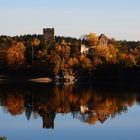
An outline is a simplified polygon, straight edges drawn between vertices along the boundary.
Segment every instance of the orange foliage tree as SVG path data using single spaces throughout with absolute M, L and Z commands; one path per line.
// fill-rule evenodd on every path
M 120 62 L 124 64 L 124 65 L 128 67 L 132 67 L 137 65 L 137 60 L 135 55 L 131 54 L 122 53 L 120 57 Z
M 54 75 L 56 75 L 60 72 L 64 72 L 68 67 L 67 62 L 69 60 L 70 52 L 71 48 L 70 48 L 68 43 L 67 43 L 63 40 L 60 44 L 56 44 L 56 45 L 51 51 L 51 55 L 50 53 L 49 58 L 50 62 L 53 67 L 53 71 Z
M 22 114 L 24 110 L 24 97 L 22 95 L 16 96 L 12 95 L 8 95 L 8 98 L 7 96 L 5 104 L 9 112 L 13 115 L 15 115 Z
M 24 43 L 19 42 L 14 44 L 13 43 L 12 47 L 10 47 L 7 51 L 7 64 L 10 65 L 20 65 L 25 63 L 25 48 L 23 44 Z

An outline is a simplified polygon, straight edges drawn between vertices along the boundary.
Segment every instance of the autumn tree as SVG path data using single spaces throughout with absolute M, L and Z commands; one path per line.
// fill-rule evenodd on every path
M 90 70 L 92 69 L 92 65 L 91 60 L 84 55 L 81 55 L 79 59 L 79 71 L 85 74 L 89 74 Z
M 47 48 L 42 48 L 44 49 L 40 49 L 36 54 L 36 64 L 39 65 L 47 65 L 48 63 L 47 62 L 49 61 L 48 58 L 49 60 L 48 56 L 48 52 Z
M 116 48 L 111 44 L 110 44 L 105 48 L 106 54 L 106 61 L 110 63 L 114 64 L 118 63 L 118 49 Z
M 99 43 L 99 39 L 97 35 L 94 33 L 89 33 L 91 34 L 86 35 L 87 40 L 90 46 L 95 46 Z
M 69 58 L 68 63 L 67 61 L 68 67 L 77 67 L 75 66 L 79 64 L 78 58 L 72 57 L 74 58 Z
M 36 46 L 34 47 L 39 46 L 40 42 L 41 41 L 37 38 L 34 38 L 31 42 L 32 46 Z
M 32 64 L 35 63 L 36 55 L 37 52 L 38 54 L 38 48 L 40 44 L 40 40 L 38 38 L 34 38 L 31 42 L 31 54 Z
M 133 54 L 122 53 L 120 59 L 120 64 L 121 64 L 126 67 L 131 67 L 136 66 L 137 63 L 136 58 Z
M 92 47 L 90 48 L 90 52 L 89 56 L 92 62 L 92 63 L 95 67 L 100 64 L 103 64 L 105 62 L 106 58 L 106 53 L 105 48 L 100 45 L 95 46 L 97 47 Z
M 24 97 L 21 95 L 16 96 L 14 95 L 8 95 L 5 102 L 5 106 L 6 106 L 8 111 L 13 115 L 15 115 L 22 114 L 24 110 Z
M 8 65 L 12 65 L 16 66 L 17 65 L 21 65 L 25 63 L 25 46 L 22 44 L 24 43 L 18 42 L 14 44 L 7 50 L 7 63 Z
M 134 56 L 135 56 L 135 61 L 136 59 L 137 66 L 140 66 L 140 42 L 137 47 L 133 49 L 130 49 L 130 53 Z
M 57 44 L 50 50 L 49 59 L 50 60 L 50 64 L 54 72 L 54 75 L 57 75 L 58 73 L 62 73 L 66 71 L 67 71 L 67 62 L 69 58 L 70 54 L 70 49 L 72 48 L 70 48 L 68 43 L 63 40 L 62 41 L 62 42 L 58 44 Z
M 70 74 L 70 71 L 73 71 L 73 74 L 78 74 L 78 72 L 77 72 L 79 68 L 79 62 L 78 58 L 74 57 L 70 57 L 67 62 L 66 65 L 66 66 L 69 71 Z
M 6 59 L 7 49 L 2 47 L 0 47 L 0 67 L 2 67 L 6 65 Z

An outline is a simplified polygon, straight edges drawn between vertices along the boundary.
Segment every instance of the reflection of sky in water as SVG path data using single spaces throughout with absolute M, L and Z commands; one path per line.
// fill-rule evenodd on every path
M 0 136 L 7 136 L 8 140 L 23 140 L 27 139 L 40 140 L 38 139 L 45 140 L 47 139 L 52 140 L 65 139 L 70 140 L 75 139 L 79 139 L 83 140 L 88 139 L 95 139 L 102 140 L 100 139 L 115 140 L 123 140 L 125 139 L 130 140 L 134 139 L 135 140 L 139 140 L 140 138 L 139 132 L 140 128 L 140 107 L 137 105 L 134 106 L 128 109 L 127 113 L 123 113 L 119 116 L 114 117 L 116 118 L 111 119 L 109 118 L 102 124 L 98 122 L 96 125 L 89 125 L 79 121 L 81 120 L 73 119 L 73 118 L 71 114 L 64 115 L 58 114 L 57 115 L 55 119 L 55 129 L 43 129 L 42 126 L 42 120 L 39 116 L 36 120 L 32 117 L 31 116 L 30 121 L 27 120 L 24 114 L 16 116 L 16 117 L 12 116 L 8 113 L 5 113 L 2 108 L 0 111 L 0 121 L 1 119 L 0 128 Z

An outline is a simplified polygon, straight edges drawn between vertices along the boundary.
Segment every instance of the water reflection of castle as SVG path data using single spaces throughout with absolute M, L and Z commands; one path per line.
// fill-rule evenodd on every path
M 72 113 L 73 117 L 78 119 L 89 124 L 95 124 L 99 121 L 102 123 L 104 123 L 106 119 L 110 117 L 114 117 L 119 114 L 123 112 L 126 112 L 128 107 L 132 107 L 131 106 L 138 101 L 138 96 L 133 94 L 127 95 L 129 94 L 121 94 L 117 95 L 112 93 L 113 94 L 107 94 L 97 93 L 93 90 L 90 89 L 82 90 L 81 91 L 75 88 L 71 87 L 63 88 L 55 87 L 49 92 L 46 90 L 47 91 L 44 95 L 44 93 L 33 94 L 31 91 L 29 92 L 22 90 L 20 90 L 2 91 L 0 95 L 0 105 L 5 108 L 12 115 L 16 115 L 21 114 L 25 112 L 25 114 L 28 120 L 30 119 L 31 115 L 33 115 L 35 119 L 36 117 L 37 119 L 40 115 L 42 117 L 43 123 L 43 128 L 54 128 L 54 120 L 56 116 L 57 113 L 65 114 L 70 113 Z

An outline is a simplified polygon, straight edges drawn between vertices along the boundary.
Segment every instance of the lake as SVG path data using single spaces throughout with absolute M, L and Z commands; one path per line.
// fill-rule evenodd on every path
M 8 140 L 44 140 L 48 139 L 51 140 L 68 139 L 66 140 L 78 139 L 82 140 L 89 139 L 95 139 L 100 140 L 104 139 L 109 140 L 125 140 L 123 139 L 132 140 L 139 140 L 140 136 L 139 132 L 140 128 L 140 88 L 130 88 L 130 86 L 120 86 L 86 85 L 63 85 L 59 86 L 50 84 L 36 84 L 26 83 L 24 84 L 1 84 L 0 87 L 0 136 L 6 136 Z

